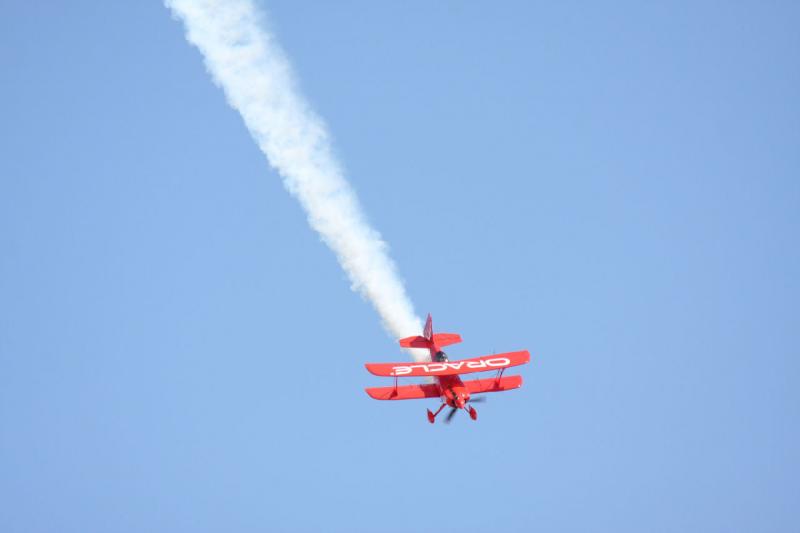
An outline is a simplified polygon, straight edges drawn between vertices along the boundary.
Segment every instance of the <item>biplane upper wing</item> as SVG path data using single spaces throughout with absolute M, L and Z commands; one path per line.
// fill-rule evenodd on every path
M 374 375 L 395 377 L 442 376 L 446 375 L 463 374 L 501 369 L 528 363 L 531 357 L 527 350 L 496 354 L 455 361 L 438 362 L 402 363 L 369 363 L 365 365 L 368 371 Z
M 413 385 L 366 388 L 365 390 L 370 397 L 377 400 L 399 400 L 418 399 L 439 397 L 441 393 L 438 384 L 413 384 Z

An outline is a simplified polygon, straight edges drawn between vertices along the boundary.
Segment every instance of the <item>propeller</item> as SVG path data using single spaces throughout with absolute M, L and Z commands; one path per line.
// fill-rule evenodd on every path
M 455 407 L 451 407 L 451 409 L 446 416 L 444 422 L 449 424 L 459 409 Z M 486 401 L 486 396 L 479 396 L 477 397 L 471 398 L 467 401 L 467 405 L 471 403 L 481 403 Z

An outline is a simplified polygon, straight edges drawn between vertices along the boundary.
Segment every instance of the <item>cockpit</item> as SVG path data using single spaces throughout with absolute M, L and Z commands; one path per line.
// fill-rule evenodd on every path
M 447 362 L 448 360 L 447 356 L 446 355 L 443 351 L 438 351 L 435 355 L 433 359 L 434 362 Z

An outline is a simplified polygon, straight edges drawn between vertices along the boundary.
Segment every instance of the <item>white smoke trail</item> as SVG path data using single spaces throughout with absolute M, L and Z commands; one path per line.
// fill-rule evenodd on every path
M 421 325 L 380 235 L 367 222 L 352 188 L 343 176 L 342 170 L 333 154 L 324 123 L 311 109 L 297 89 L 290 64 L 274 37 L 265 28 L 263 17 L 251 0 L 165 0 L 166 6 L 186 24 L 187 40 L 202 52 L 208 72 L 224 91 L 230 105 L 240 113 L 249 131 L 272 165 L 280 174 L 288 191 L 298 199 L 307 213 L 310 225 L 334 252 L 356 291 L 370 301 L 379 314 L 386 329 L 396 337 L 420 334 Z

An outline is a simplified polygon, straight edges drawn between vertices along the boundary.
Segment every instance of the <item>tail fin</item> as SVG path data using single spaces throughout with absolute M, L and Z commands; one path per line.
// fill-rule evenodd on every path
M 432 344 L 433 340 L 432 323 L 432 319 L 429 313 L 424 327 L 423 336 L 413 336 L 400 339 L 399 343 L 402 347 L 409 348 L 429 348 Z

